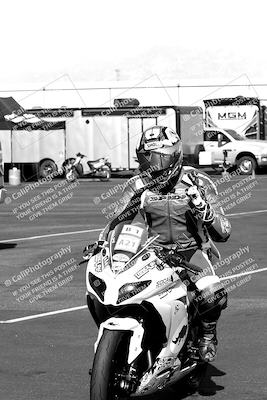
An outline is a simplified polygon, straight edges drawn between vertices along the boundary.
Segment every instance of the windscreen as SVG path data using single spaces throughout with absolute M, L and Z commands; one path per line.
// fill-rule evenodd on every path
M 111 264 L 113 272 L 120 272 L 124 268 L 126 263 L 134 256 L 138 253 L 142 246 L 145 242 L 147 238 L 147 231 L 144 225 L 140 223 L 126 224 L 120 223 L 114 230 L 111 234 L 109 239 L 110 243 L 111 254 L 112 260 Z

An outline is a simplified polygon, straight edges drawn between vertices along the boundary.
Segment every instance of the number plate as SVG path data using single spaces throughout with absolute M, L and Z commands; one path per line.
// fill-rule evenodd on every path
M 145 229 L 132 225 L 124 225 L 122 229 L 121 234 L 128 234 L 136 236 L 139 238 L 141 238 L 142 234 L 144 230 Z
M 133 253 L 135 254 L 137 252 L 139 245 L 142 239 L 131 235 L 122 234 L 122 232 L 119 236 L 115 246 L 114 250 L 120 250 Z

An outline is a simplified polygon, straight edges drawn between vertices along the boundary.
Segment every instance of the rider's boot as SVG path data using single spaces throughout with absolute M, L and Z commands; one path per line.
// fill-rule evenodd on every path
M 215 358 L 217 351 L 217 345 L 218 343 L 216 333 L 216 329 L 217 321 L 213 322 L 208 322 L 202 321 L 201 324 L 201 336 L 199 340 L 199 354 L 202 361 L 207 362 L 212 362 Z

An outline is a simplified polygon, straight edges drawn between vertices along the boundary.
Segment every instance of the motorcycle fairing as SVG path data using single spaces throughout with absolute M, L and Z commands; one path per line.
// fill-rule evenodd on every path
M 132 363 L 142 351 L 141 345 L 144 334 L 144 329 L 141 323 L 136 320 L 132 318 L 124 318 L 112 317 L 101 324 L 100 326 L 97 340 L 95 344 L 95 352 L 96 352 L 99 342 L 102 336 L 105 329 L 111 330 L 115 330 L 132 331 L 133 333 L 130 339 L 128 358 L 128 364 Z
M 175 371 L 180 371 L 181 365 L 181 361 L 179 358 L 179 354 L 185 343 L 188 331 L 188 320 L 187 305 L 182 301 L 178 300 L 176 296 L 183 297 L 187 289 L 180 287 L 173 289 L 171 293 L 169 293 L 168 303 L 163 302 L 158 300 L 156 297 L 149 300 L 155 307 L 161 316 L 166 326 L 166 333 L 168 340 L 157 357 L 155 362 L 151 368 L 143 376 L 137 389 L 135 395 L 145 394 L 150 394 L 164 386 L 168 377 L 169 380 Z
M 145 291 L 141 293 L 140 301 L 136 300 L 136 296 L 127 301 L 133 304 L 140 303 L 146 296 L 147 302 L 152 304 L 161 317 L 166 329 L 166 336 L 168 339 L 164 346 L 158 355 L 152 367 L 146 373 L 141 380 L 136 392 L 137 394 L 152 393 L 165 383 L 167 378 L 170 379 L 173 373 L 180 370 L 181 366 L 181 362 L 177 356 L 182 348 L 186 340 L 188 323 L 187 306 L 182 300 L 187 294 L 186 286 L 178 279 L 173 287 L 170 288 L 170 281 L 167 280 L 168 284 L 164 285 L 164 280 L 169 278 L 173 272 L 171 268 L 165 268 L 166 275 L 162 274 L 163 271 L 158 271 L 159 276 L 163 278 L 158 282 L 163 282 L 162 286 L 158 292 L 151 296 L 151 291 L 144 297 Z M 105 329 L 126 330 L 133 330 L 133 337 L 130 342 L 128 362 L 132 362 L 143 350 L 141 346 L 144 333 L 142 325 L 135 319 L 113 317 L 101 324 L 98 340 L 95 349 Z M 128 275 L 130 271 L 132 277 L 140 267 L 137 264 L 137 268 L 131 268 L 127 275 L 127 280 L 129 279 Z M 113 277 L 113 283 L 124 276 L 124 274 L 115 275 L 111 273 Z M 149 278 L 150 274 L 154 274 L 154 279 L 156 271 L 153 268 L 146 273 L 145 278 Z M 102 272 L 102 275 L 106 269 L 107 274 L 111 272 L 109 268 L 105 268 Z M 108 295 L 102 303 L 111 304 L 109 300 L 106 302 Z M 112 283 L 113 291 L 116 291 Z M 140 336 L 141 329 L 142 327 L 142 333 Z M 149 258 L 144 261 L 148 261 Z
M 139 304 L 144 300 L 156 294 L 160 293 L 171 286 L 173 286 L 179 281 L 179 277 L 173 269 L 169 267 L 162 268 L 162 261 L 157 258 L 154 252 L 151 252 L 151 257 L 142 260 L 142 257 L 138 257 L 135 262 L 131 265 L 129 269 L 118 274 L 113 273 L 106 260 L 102 260 L 101 268 L 100 266 L 101 254 L 94 256 L 89 260 L 87 268 L 86 277 L 87 290 L 94 295 L 104 304 L 109 305 L 128 304 L 135 303 Z M 149 285 L 138 292 L 132 292 L 128 299 L 125 295 L 125 300 L 121 301 L 120 297 L 122 288 L 129 285 L 129 293 L 131 284 L 141 284 L 150 281 L 152 282 Z M 100 286 L 100 282 L 104 282 L 106 287 L 105 293 L 101 296 L 98 294 L 97 285 Z M 89 278 L 90 274 L 94 277 L 95 283 L 90 282 Z M 140 277 L 140 270 L 143 274 L 145 268 L 145 274 Z
M 106 162 L 106 159 L 105 158 L 101 158 L 96 160 L 90 161 L 88 161 L 87 164 L 88 165 L 90 169 L 98 169 L 104 166 Z
M 183 374 L 179 354 L 185 343 L 188 331 L 188 300 L 184 300 L 187 296 L 187 287 L 180 279 L 174 268 L 170 267 L 159 258 L 153 249 L 142 244 L 136 254 L 132 255 L 119 249 L 114 250 L 122 229 L 115 229 L 109 237 L 109 248 L 105 248 L 98 256 L 94 256 L 89 260 L 86 273 L 87 291 L 97 298 L 98 302 L 107 307 L 119 308 L 124 306 L 127 311 L 127 306 L 140 305 L 144 302 L 150 303 L 156 310 L 161 318 L 166 330 L 166 342 L 162 342 L 153 365 L 143 375 L 135 392 L 132 396 L 152 393 L 161 388 L 175 376 L 177 377 Z M 147 351 L 147 347 L 142 340 L 146 333 L 144 329 L 145 321 L 137 317 L 131 318 L 127 316 L 119 316 L 110 318 L 101 324 L 96 349 L 104 329 L 123 330 L 129 330 L 133 332 L 129 347 L 128 362 L 133 362 L 142 351 Z M 125 262 L 125 268 L 117 272 L 113 270 L 112 261 L 113 255 L 117 252 L 129 256 L 129 260 Z M 143 284 L 149 282 L 148 286 L 144 286 L 140 292 L 130 290 L 136 284 Z M 131 293 L 130 297 L 124 296 L 119 303 L 119 295 L 123 288 Z M 88 277 L 90 273 L 94 275 L 94 281 L 89 282 Z M 105 291 L 99 295 L 99 288 L 106 287 Z M 187 368 L 194 368 L 197 364 L 193 362 Z M 97 267 L 101 262 L 101 268 Z M 181 267 L 177 266 L 177 271 Z

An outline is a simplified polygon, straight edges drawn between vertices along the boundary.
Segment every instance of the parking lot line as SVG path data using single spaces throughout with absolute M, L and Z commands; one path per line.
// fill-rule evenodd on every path
M 17 318 L 4 321 L 0 321 L 0 324 L 8 324 L 25 321 L 28 320 L 40 318 L 48 316 L 70 312 L 79 310 L 86 309 L 87 307 L 87 305 L 83 305 L 85 306 L 81 306 L 64 309 L 54 311 L 38 314 Z
M 63 236 L 79 234 L 85 233 L 96 232 L 100 231 L 104 228 L 95 228 L 93 229 L 83 230 L 77 231 L 65 232 L 50 234 L 44 235 L 40 235 L 22 238 L 17 238 L 4 240 L 0 240 L 1 243 L 7 243 L 17 241 L 22 241 L 39 239 L 51 237 Z M 262 209 L 264 210 L 259 210 L 242 212 L 227 214 L 225 214 L 225 216 L 230 217 L 234 216 L 251 215 L 261 213 L 266 213 L 267 209 Z
M 225 216 L 230 217 L 235 216 L 250 215 L 262 213 L 266 213 L 267 211 L 267 209 L 263 209 L 265 210 L 260 210 L 250 211 L 235 213 L 229 214 L 225 214 Z
M 68 235 L 72 235 L 84 233 L 95 232 L 100 231 L 104 228 L 96 228 L 94 229 L 85 230 L 77 231 L 67 232 L 50 234 L 34 236 L 30 237 L 21 238 L 17 238 L 5 240 L 0 240 L 1 243 L 5 243 L 17 241 L 24 241 L 29 240 L 40 239 L 48 237 L 52 237 Z
M 86 309 L 88 308 L 86 304 L 82 306 L 74 307 L 70 308 L 53 311 L 44 313 L 36 314 L 28 316 L 18 318 L 2 321 L 0 321 L 0 324 L 10 324 L 19 322 L 23 322 L 29 320 L 36 319 L 44 317 L 56 315 L 79 310 Z M 240 277 L 257 273 L 267 271 L 267 267 L 256 270 L 252 271 L 246 271 L 246 272 L 233 275 L 229 275 L 225 277 L 224 276 L 219 279 L 223 281 Z
M 244 276 L 267 271 L 267 267 L 264 267 L 266 268 L 262 268 L 257 270 L 248 271 L 241 273 L 233 275 L 231 275 L 220 277 L 220 281 L 224 281 L 226 280 L 233 279 Z

